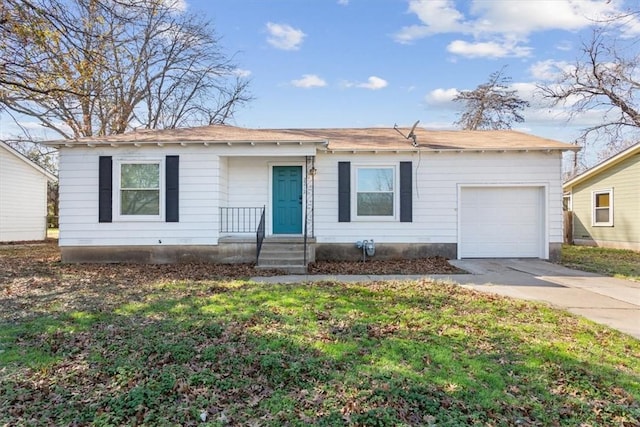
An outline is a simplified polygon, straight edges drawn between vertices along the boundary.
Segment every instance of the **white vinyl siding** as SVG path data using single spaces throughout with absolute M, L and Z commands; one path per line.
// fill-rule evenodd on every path
M 309 146 L 292 147 L 206 146 L 191 144 L 186 146 L 101 148 L 77 147 L 61 149 L 60 174 L 62 185 L 60 191 L 60 246 L 157 245 L 216 245 L 219 238 L 219 207 L 267 207 L 267 224 L 271 225 L 270 198 L 270 170 L 273 165 L 304 165 L 304 156 L 312 154 Z M 378 243 L 412 243 L 457 244 L 459 239 L 459 185 L 544 187 L 545 244 L 562 243 L 561 155 L 556 152 L 424 152 L 420 153 L 317 153 L 315 161 L 316 174 L 314 178 L 313 223 L 314 235 L 318 243 L 353 243 L 365 239 L 373 239 Z M 111 156 L 116 161 L 123 158 L 134 162 L 162 158 L 167 155 L 180 155 L 180 221 L 175 223 L 130 221 L 98 222 L 98 156 Z M 413 222 L 385 221 L 364 221 L 338 222 L 338 165 L 340 161 L 351 162 L 351 173 L 358 167 L 376 167 L 392 165 L 397 174 L 400 161 L 411 161 L 413 169 Z M 398 177 L 394 176 L 394 199 L 398 198 Z M 352 181 L 351 196 L 357 191 Z M 395 203 L 394 216 L 399 212 Z
M 169 147 L 111 149 L 75 147 L 61 150 L 59 173 L 61 184 L 59 197 L 60 207 L 60 246 L 164 245 L 198 245 L 217 244 L 220 196 L 218 158 L 212 151 L 197 147 L 187 146 L 177 150 Z M 148 221 L 131 221 L 120 218 L 111 223 L 98 223 L 98 156 L 113 156 L 114 163 L 125 158 L 131 162 L 159 159 L 176 154 L 180 156 L 179 182 L 180 186 L 180 222 Z M 114 166 L 113 177 L 115 203 L 118 169 Z
M 47 177 L 11 152 L 0 146 L 0 241 L 18 241 L 41 240 L 46 239 L 47 191 Z
M 282 147 L 283 157 L 262 156 L 273 151 L 273 147 L 221 146 L 186 145 L 188 146 L 101 148 L 78 147 L 63 148 L 60 160 L 60 179 L 63 184 L 60 190 L 60 246 L 173 245 L 216 245 L 220 236 L 220 207 L 269 207 L 269 165 L 274 162 L 286 162 L 291 159 L 291 164 L 304 164 L 304 155 L 308 154 L 309 146 Z M 166 158 L 165 155 L 179 155 L 180 161 L 179 176 L 179 222 L 115 220 L 111 223 L 98 223 L 98 156 L 112 156 L 114 163 L 123 159 L 133 163 Z M 117 182 L 117 169 L 114 165 L 113 179 L 114 195 Z M 257 157 L 247 156 L 248 151 L 255 153 Z
M 547 188 L 546 215 L 549 219 L 547 227 L 549 243 L 562 243 L 562 229 L 561 157 L 559 153 L 523 152 L 447 153 L 424 152 L 419 153 L 339 154 L 318 154 L 316 161 L 317 174 L 315 178 L 315 235 L 318 243 L 354 243 L 359 240 L 374 239 L 378 243 L 458 243 L 458 184 L 497 184 L 522 185 L 533 183 Z M 340 160 L 375 165 L 412 161 L 414 170 L 413 183 L 413 219 L 412 223 L 390 222 L 368 222 L 354 221 L 346 223 L 338 222 L 337 164 Z

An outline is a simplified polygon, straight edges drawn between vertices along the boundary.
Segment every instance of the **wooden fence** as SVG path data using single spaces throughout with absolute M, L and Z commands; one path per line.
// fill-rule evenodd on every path
M 573 244 L 573 211 L 563 211 L 563 222 L 564 244 Z

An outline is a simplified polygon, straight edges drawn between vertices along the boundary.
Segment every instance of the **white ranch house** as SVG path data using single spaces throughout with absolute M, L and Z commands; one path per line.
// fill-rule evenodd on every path
M 56 177 L 5 143 L 0 142 L 0 242 L 23 241 L 36 241 L 45 239 L 47 230 L 47 183 L 57 181 Z
M 503 257 L 557 259 L 563 238 L 562 211 L 561 153 L 574 146 L 513 131 L 443 131 L 415 130 L 415 140 L 405 138 L 409 129 L 370 128 L 366 129 L 299 129 L 259 130 L 225 126 L 208 126 L 195 128 L 137 132 L 109 137 L 49 142 L 60 149 L 60 245 L 64 262 L 117 262 L 126 261 L 158 263 L 203 260 L 214 262 L 256 262 L 260 265 L 302 270 L 307 263 L 317 259 L 360 258 L 364 250 L 356 245 L 366 240 L 379 258 L 440 255 L 452 258 Z

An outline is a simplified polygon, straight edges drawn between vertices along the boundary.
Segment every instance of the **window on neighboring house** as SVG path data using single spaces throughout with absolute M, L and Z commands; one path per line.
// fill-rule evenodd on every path
M 119 215 L 124 217 L 146 219 L 160 219 L 161 215 L 162 191 L 161 187 L 162 165 L 158 160 L 154 162 L 121 162 L 119 170 Z
M 356 168 L 356 176 L 355 209 L 356 217 L 371 219 L 378 218 L 394 218 L 395 214 L 395 167 L 361 166 Z
M 593 192 L 593 202 L 592 225 L 597 226 L 613 226 L 613 192 L 612 188 L 607 190 L 597 191 Z
M 572 194 L 573 193 L 569 192 L 563 194 L 563 210 L 566 211 L 572 211 Z

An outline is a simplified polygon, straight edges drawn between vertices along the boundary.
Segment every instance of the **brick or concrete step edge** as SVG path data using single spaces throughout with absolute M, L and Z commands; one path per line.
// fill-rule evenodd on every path
M 263 243 L 262 248 L 263 251 L 272 252 L 294 251 L 299 252 L 304 252 L 304 247 L 302 246 L 280 245 L 264 245 Z
M 263 248 L 260 253 L 260 256 L 267 255 L 278 256 L 282 256 L 291 255 L 291 254 L 303 256 L 304 255 L 304 251 L 303 250 L 297 251 L 299 250 L 275 249 L 265 249 Z
M 261 258 L 258 262 L 258 266 L 283 265 L 304 265 L 304 258 L 267 258 L 265 259 Z

